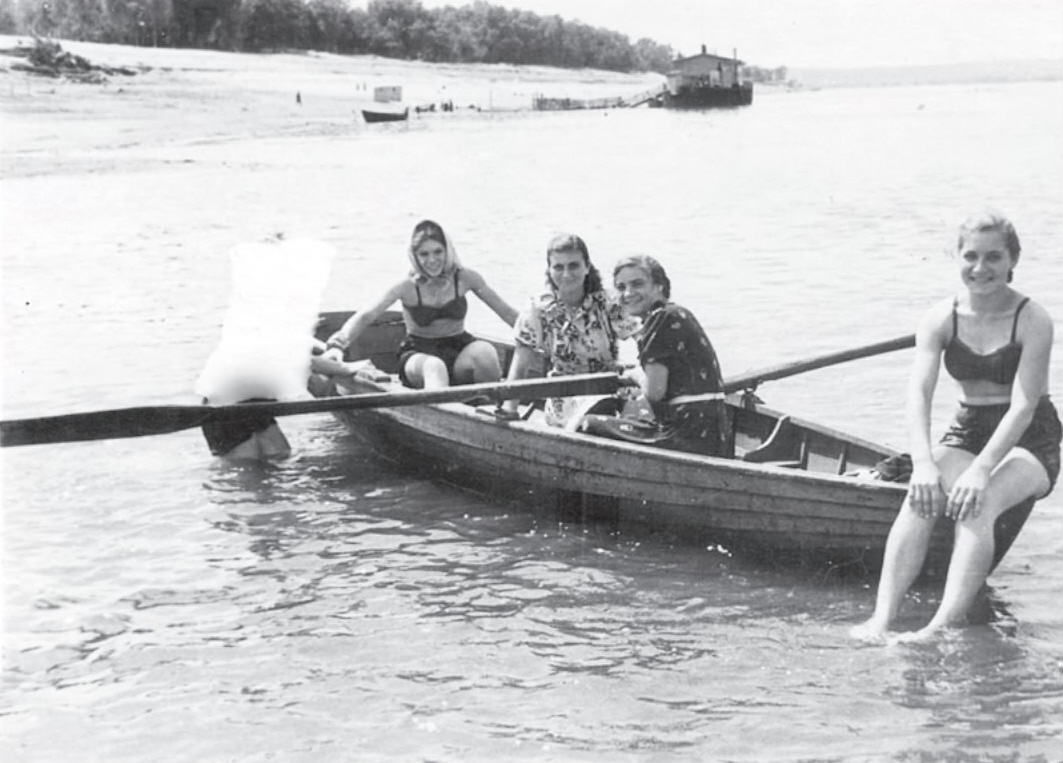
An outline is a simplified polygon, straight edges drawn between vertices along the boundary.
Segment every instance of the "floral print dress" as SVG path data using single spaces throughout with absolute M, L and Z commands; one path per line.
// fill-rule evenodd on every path
M 585 295 L 581 304 L 570 307 L 550 292 L 535 297 L 527 309 L 518 316 L 514 329 L 516 343 L 544 355 L 550 376 L 618 371 L 618 341 L 635 335 L 639 328 L 639 321 L 624 314 L 619 304 L 601 291 Z M 545 411 L 548 422 L 555 426 L 564 426 L 569 414 L 583 402 L 580 398 L 552 398 L 547 401 Z

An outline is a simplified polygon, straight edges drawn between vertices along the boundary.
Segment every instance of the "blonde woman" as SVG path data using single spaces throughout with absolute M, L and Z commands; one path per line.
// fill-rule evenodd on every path
M 437 388 L 458 384 L 494 382 L 501 378 L 501 369 L 497 353 L 489 342 L 477 339 L 465 330 L 464 321 L 467 311 L 467 293 L 472 292 L 510 326 L 514 324 L 517 312 L 489 286 L 479 273 L 460 264 L 452 243 L 438 224 L 429 219 L 415 225 L 408 252 L 411 270 L 408 276 L 392 286 L 381 296 L 351 317 L 327 342 L 326 359 L 342 360 L 344 351 L 369 326 L 396 302 L 400 302 L 406 327 L 406 336 L 398 350 L 400 380 L 410 387 Z

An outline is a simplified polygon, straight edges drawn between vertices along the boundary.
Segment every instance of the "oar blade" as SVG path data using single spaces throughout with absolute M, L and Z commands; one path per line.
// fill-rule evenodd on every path
M 176 432 L 198 426 L 212 414 L 208 406 L 171 406 L 146 406 L 5 421 L 0 422 L 0 446 L 5 447 L 138 437 Z

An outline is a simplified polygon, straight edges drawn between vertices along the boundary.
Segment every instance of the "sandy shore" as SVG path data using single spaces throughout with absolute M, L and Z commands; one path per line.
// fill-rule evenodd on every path
M 453 101 L 455 114 L 424 116 L 420 118 L 455 118 L 472 109 L 505 111 L 530 108 L 535 93 L 556 97 L 596 98 L 632 95 L 662 82 L 660 75 L 626 75 L 609 72 L 500 65 L 445 65 L 391 60 L 372 56 L 347 57 L 319 53 L 256 55 L 197 50 L 133 47 L 62 41 L 63 48 L 101 66 L 134 68 L 140 73 L 133 76 L 112 75 L 104 84 L 90 84 L 37 76 L 10 69 L 21 58 L 0 55 L 1 169 L 6 177 L 49 172 L 58 157 L 74 162 L 88 152 L 140 145 L 231 140 L 277 134 L 317 134 L 350 129 L 358 122 L 358 107 L 371 101 L 375 86 L 400 85 L 406 101 L 410 106 Z M 31 43 L 25 38 L 0 36 L 0 49 Z M 49 168 L 34 160 L 50 156 Z

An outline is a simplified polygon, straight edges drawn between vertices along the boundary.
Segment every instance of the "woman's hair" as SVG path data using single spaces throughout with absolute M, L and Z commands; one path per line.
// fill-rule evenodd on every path
M 445 259 L 442 275 L 448 276 L 453 274 L 460 266 L 456 251 L 439 224 L 431 220 L 423 220 L 414 227 L 408 252 L 408 256 L 412 267 L 411 276 L 417 280 L 426 280 L 430 277 L 424 272 L 416 255 L 418 248 L 426 241 L 431 240 L 439 243 L 445 248 Z
M 599 272 L 590 259 L 587 247 L 582 238 L 573 234 L 559 234 L 550 240 L 547 249 L 547 259 L 548 263 L 547 276 L 547 283 L 552 291 L 556 291 L 556 285 L 552 279 L 549 267 L 550 255 L 557 253 L 563 253 L 576 252 L 581 254 L 588 269 L 584 282 L 584 294 L 586 295 L 603 290 L 602 280 Z
M 670 281 L 663 266 L 653 257 L 646 255 L 634 255 L 622 259 L 616 263 L 613 272 L 614 279 L 621 269 L 628 267 L 635 267 L 644 271 L 650 278 L 653 284 L 661 286 L 664 299 L 670 299 Z
M 1017 258 L 1021 251 L 1020 241 L 1013 225 L 1003 214 L 992 210 L 986 210 L 969 218 L 960 225 L 957 243 L 957 251 L 963 248 L 965 239 L 969 234 L 978 232 L 999 231 L 1004 237 L 1006 249 L 1013 258 Z

